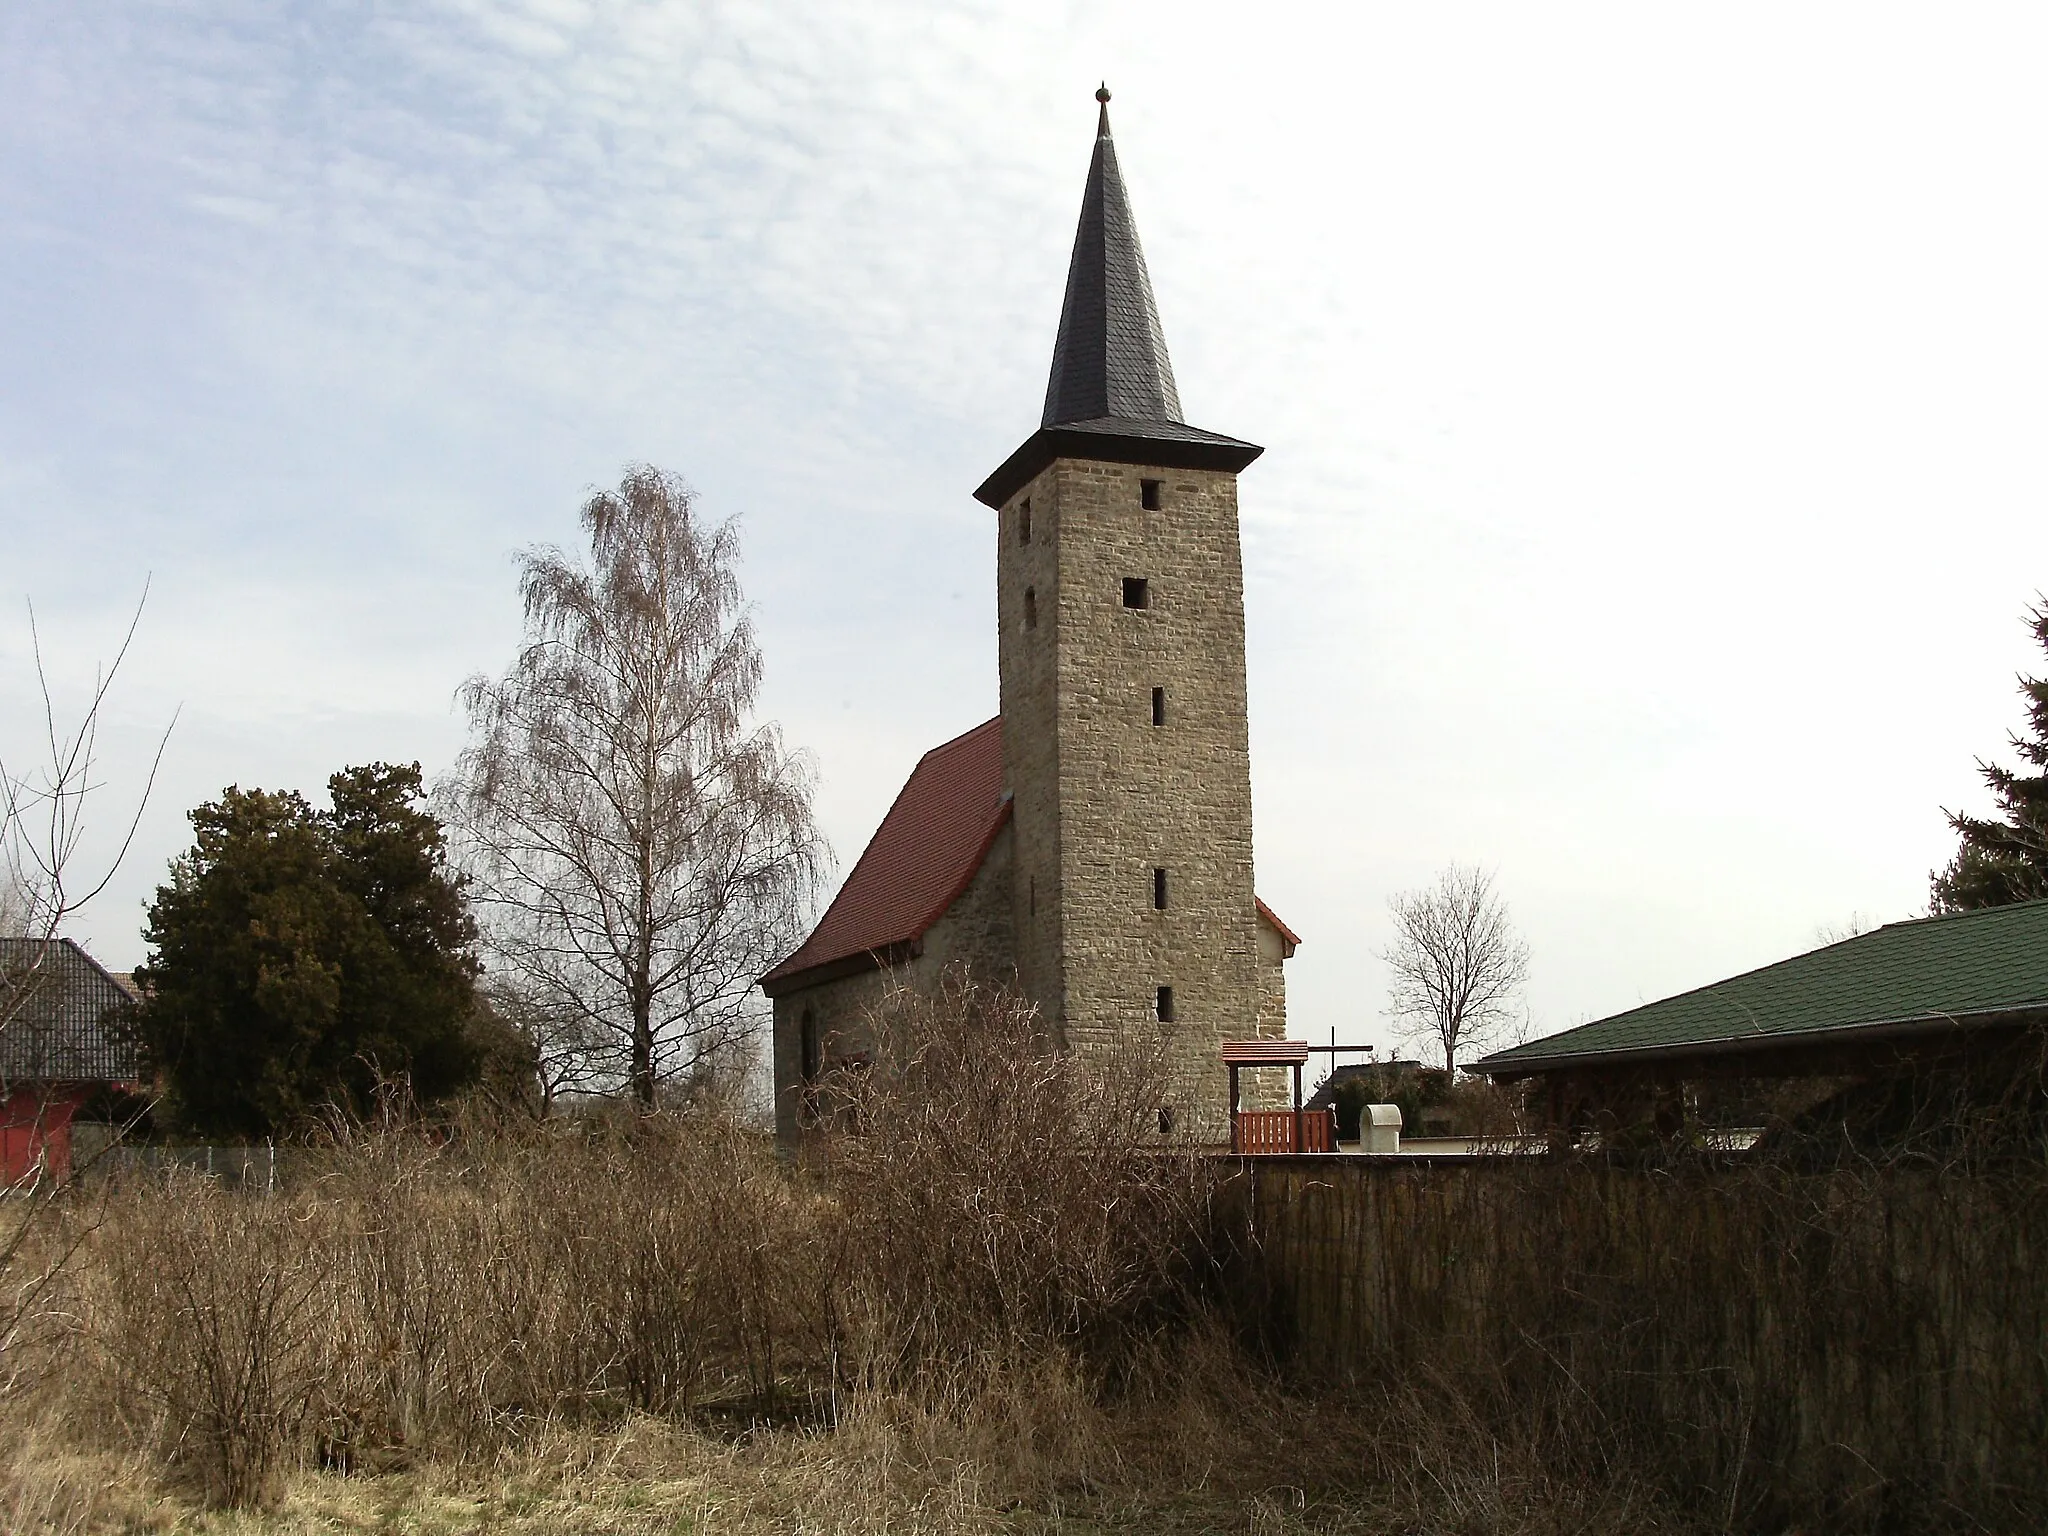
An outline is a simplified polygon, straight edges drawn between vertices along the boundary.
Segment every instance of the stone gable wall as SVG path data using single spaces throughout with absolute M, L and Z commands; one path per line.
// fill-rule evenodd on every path
M 987 985 L 1015 986 L 1016 963 L 1012 921 L 1012 896 L 1015 836 L 1012 824 L 999 830 L 968 886 L 924 936 L 920 957 L 914 962 L 920 982 L 933 982 L 947 969 L 959 966 Z
M 801 1135 L 802 1023 L 806 1009 L 814 1015 L 827 1067 L 836 1060 L 872 1054 L 870 1017 L 896 986 L 929 987 L 949 968 L 957 966 L 986 984 L 1015 985 L 1015 955 L 1011 931 L 1014 835 L 1008 825 L 996 837 L 968 886 L 925 935 L 918 956 L 895 966 L 864 971 L 791 992 L 773 1000 L 773 1055 L 777 1139 L 793 1144 Z
M 1261 990 L 1257 1037 L 1267 1039 L 1281 1039 L 1287 1036 L 1284 965 L 1285 947 L 1281 934 L 1262 918 L 1257 923 L 1260 986 Z M 1277 1109 L 1293 1107 L 1293 1086 L 1291 1072 L 1275 1069 L 1254 1069 L 1241 1075 L 1240 1096 L 1243 1107 L 1253 1109 Z M 1325 1068 L 1311 1064 L 1306 1075 L 1304 1093 L 1316 1075 Z

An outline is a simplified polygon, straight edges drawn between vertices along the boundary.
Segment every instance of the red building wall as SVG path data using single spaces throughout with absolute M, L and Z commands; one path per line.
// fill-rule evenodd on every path
M 0 1104 L 0 1179 L 10 1186 L 30 1178 L 38 1169 L 61 1181 L 70 1173 L 72 1121 L 91 1091 L 82 1085 L 38 1084 L 15 1087 Z

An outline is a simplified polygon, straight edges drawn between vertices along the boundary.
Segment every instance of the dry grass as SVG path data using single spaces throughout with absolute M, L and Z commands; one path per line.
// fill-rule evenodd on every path
M 0 1502 L 7 1530 L 276 1532 L 1397 1531 L 1423 1536 L 1531 1536 L 1742 1529 L 1748 1508 L 1697 1469 L 1744 1463 L 1735 1421 L 1700 1417 L 1686 1457 L 1664 1453 L 1674 1435 L 1617 1434 L 1617 1415 L 1656 1400 L 1625 1368 L 1597 1380 L 1578 1356 L 1535 1349 L 1564 1325 L 1587 1337 L 1583 1303 L 1543 1279 L 1606 1269 L 1609 1301 L 1637 1231 L 1596 1178 L 1521 1203 L 1432 1183 L 1380 1244 L 1410 1268 L 1381 1276 L 1380 1372 L 1347 1378 L 1298 1355 L 1283 1369 L 1258 1344 L 1247 1224 L 1199 1159 L 1158 1153 L 1147 1061 L 1079 1080 L 1038 1051 L 1032 1018 L 1002 998 L 963 992 L 935 1001 L 898 998 L 876 1027 L 895 1064 L 838 1085 L 839 1136 L 809 1168 L 784 1166 L 761 1139 L 713 1113 L 434 1134 L 400 1124 L 336 1136 L 273 1198 L 176 1175 L 70 1204 L 44 1245 L 77 1256 L 9 1355 L 14 1388 L 0 1395 Z M 1628 1299 L 1694 1328 L 1729 1309 L 1668 1263 Z M 1445 1258 L 1476 1253 L 1470 1221 L 1482 1216 L 1523 1263 L 1488 1279 Z M 1694 1219 L 1693 1237 L 1746 1230 L 1732 1204 Z M 1919 1529 L 1972 1527 L 1960 1507 L 1910 1510 Z M 1573 1235 L 1574 1189 L 1606 1226 Z
M 1261 1424 L 1217 1425 L 1210 1415 L 1143 1414 L 1114 1426 L 1093 1413 L 1020 1455 L 1007 1436 L 1017 1428 L 1016 1404 L 985 1404 L 965 1421 L 900 1404 L 882 1405 L 833 1431 L 780 1429 L 739 1436 L 714 1434 L 692 1423 L 637 1415 L 601 1431 L 553 1424 L 490 1459 L 422 1461 L 407 1468 L 347 1476 L 306 1466 L 287 1472 L 262 1510 L 213 1510 L 130 1454 L 75 1449 L 75 1429 L 47 1430 L 0 1472 L 9 1531 L 279 1533 L 351 1531 L 416 1533 L 509 1532 L 1242 1532 L 1399 1531 L 1427 1535 L 1688 1532 L 1710 1528 L 1678 1518 L 1642 1492 L 1561 1487 L 1532 1466 L 1460 1458 L 1381 1464 L 1365 1426 L 1352 1420 L 1342 1435 L 1321 1434 L 1296 1404 Z M 1357 1457 L 1348 1476 L 1331 1477 L 1330 1455 Z M 1072 1441 L 1094 1429 L 1086 1455 L 1074 1457 Z M 1023 1409 L 1035 1422 L 1046 1403 Z

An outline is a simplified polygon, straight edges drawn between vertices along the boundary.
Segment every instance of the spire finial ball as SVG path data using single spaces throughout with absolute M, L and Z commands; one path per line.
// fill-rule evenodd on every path
M 1095 94 L 1095 98 L 1098 102 L 1106 105 L 1111 99 L 1111 94 L 1107 87 L 1105 82 L 1099 86 L 1098 90 Z

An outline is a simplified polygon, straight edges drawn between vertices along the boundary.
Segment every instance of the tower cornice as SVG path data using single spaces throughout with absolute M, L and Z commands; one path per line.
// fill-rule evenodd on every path
M 1176 468 L 1239 472 L 1264 453 L 1260 445 L 1180 424 L 1111 418 L 1041 427 L 973 492 L 977 500 L 997 510 L 1055 460 L 1064 458 Z

